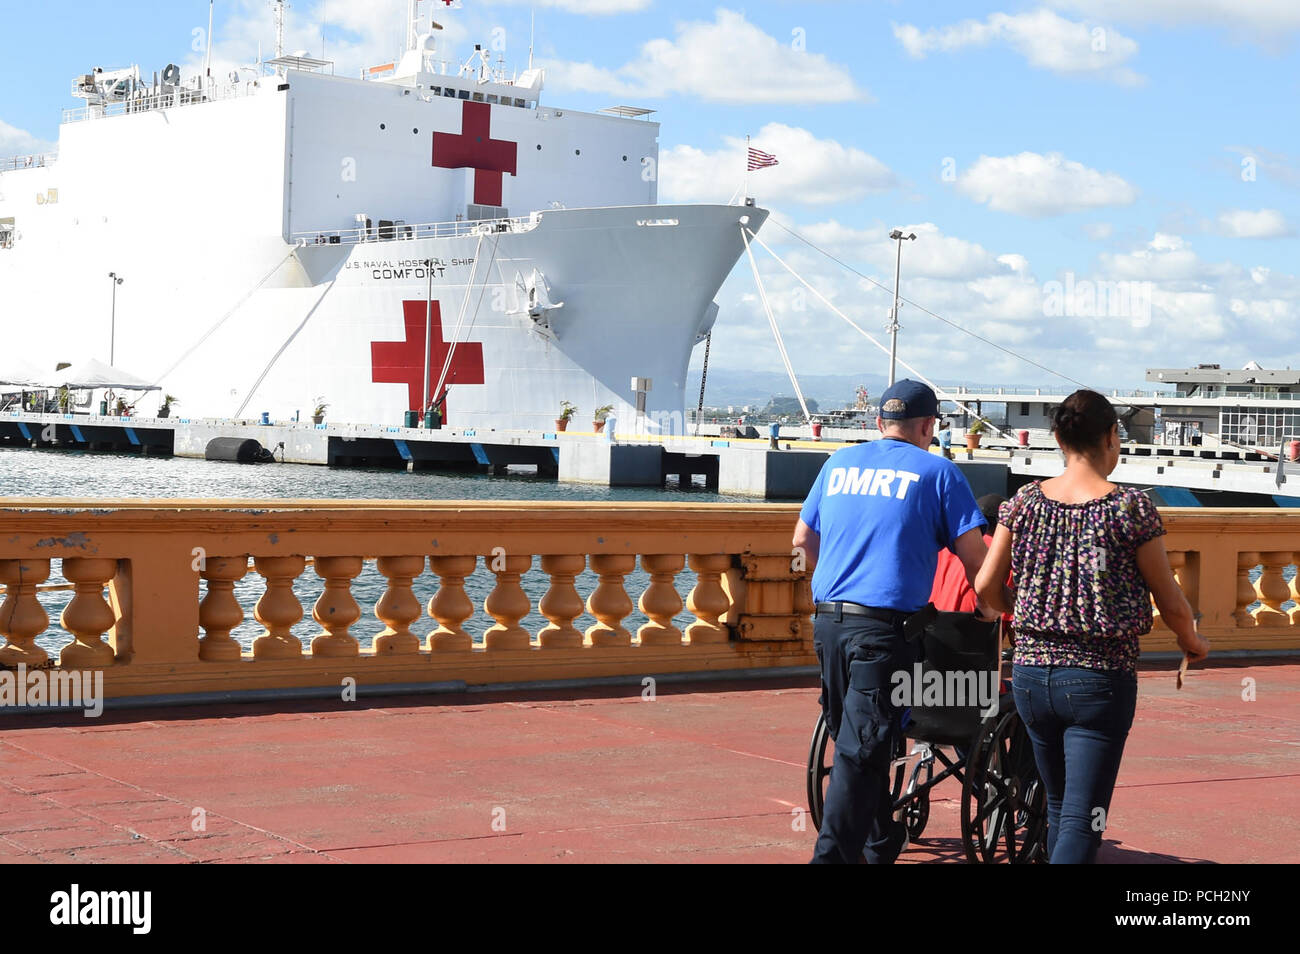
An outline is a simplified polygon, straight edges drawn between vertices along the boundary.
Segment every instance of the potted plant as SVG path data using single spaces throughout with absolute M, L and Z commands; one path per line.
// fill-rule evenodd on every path
M 312 413 L 312 422 L 317 425 L 323 423 L 325 412 L 329 405 L 321 398 L 317 398 L 317 402 Z
M 613 409 L 613 405 L 606 404 L 596 409 L 593 416 L 593 430 L 597 433 L 603 432 L 606 422 L 606 418 Z
M 987 430 L 988 425 L 983 419 L 976 419 L 970 426 L 965 438 L 966 444 L 968 450 L 973 450 L 979 447 L 983 435 Z
M 577 407 L 566 400 L 562 401 L 561 411 L 555 422 L 557 431 L 566 431 L 568 423 L 576 413 Z
M 169 394 L 165 394 L 157 413 L 157 418 L 168 418 L 170 414 L 171 405 L 180 401 L 174 396 Z

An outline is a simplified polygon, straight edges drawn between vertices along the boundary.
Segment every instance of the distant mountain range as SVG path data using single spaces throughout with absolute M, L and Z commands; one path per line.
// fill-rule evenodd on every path
M 787 376 L 779 372 L 759 371 L 740 371 L 732 369 L 710 369 L 704 401 L 706 406 L 745 406 L 765 407 L 774 397 L 794 397 L 794 391 Z M 886 388 L 887 377 L 874 374 L 850 375 L 837 374 L 833 375 L 800 375 L 799 382 L 805 397 L 817 400 L 822 412 L 851 406 L 855 403 L 855 391 L 858 386 L 866 385 L 873 405 Z M 694 367 L 687 373 L 686 408 L 695 408 L 699 398 L 700 370 Z M 998 386 L 967 383 L 971 389 L 985 388 L 992 390 Z

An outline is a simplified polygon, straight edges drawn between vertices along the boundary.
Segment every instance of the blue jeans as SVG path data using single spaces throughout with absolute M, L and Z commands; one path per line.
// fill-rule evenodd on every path
M 1137 694 L 1136 675 L 1119 671 L 1015 665 L 1012 682 L 1015 705 L 1031 741 L 1038 770 L 1046 789 L 1048 818 L 1048 850 L 1050 863 L 1094 863 L 1101 840 L 1127 736 L 1134 718 Z
M 915 660 L 915 649 L 903 637 L 901 627 L 862 616 L 846 616 L 839 622 L 832 616 L 818 616 L 814 625 L 814 644 L 821 667 L 823 708 L 835 746 L 835 756 L 826 794 L 823 817 L 812 861 L 816 863 L 857 863 L 864 854 L 868 863 L 892 863 L 902 850 L 905 834 L 902 825 L 894 822 L 890 780 L 890 766 L 902 711 L 891 704 L 892 674 L 896 669 L 909 670 Z

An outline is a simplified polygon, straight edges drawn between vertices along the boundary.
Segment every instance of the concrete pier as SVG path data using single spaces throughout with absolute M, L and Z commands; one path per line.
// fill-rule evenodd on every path
M 620 434 L 615 441 L 602 434 L 461 428 L 430 430 L 395 426 L 312 423 L 133 418 L 90 415 L 37 414 L 11 411 L 0 415 L 0 445 L 156 454 L 201 458 L 212 438 L 255 439 L 283 462 L 339 467 L 458 470 L 503 474 L 507 468 L 527 467 L 559 481 L 617 487 L 660 487 L 675 479 L 681 487 L 697 483 L 717 492 L 774 500 L 802 500 L 827 457 L 845 443 L 782 438 L 774 451 L 768 440 L 703 435 L 698 437 Z M 1300 464 L 1287 465 L 1279 482 L 1276 461 L 1259 452 L 1196 447 L 1126 446 L 1113 479 L 1123 483 L 1154 488 L 1166 505 L 1300 506 Z M 1062 461 L 1056 449 L 996 445 L 975 451 L 955 450 L 955 458 L 976 494 L 1009 493 L 1027 481 L 1060 473 Z

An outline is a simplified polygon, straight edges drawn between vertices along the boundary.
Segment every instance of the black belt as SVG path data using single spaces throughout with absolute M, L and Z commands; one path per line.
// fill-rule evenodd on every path
M 815 607 L 815 616 L 823 615 L 832 615 L 839 619 L 846 615 L 867 617 L 897 626 L 905 622 L 912 614 L 894 610 L 870 607 L 850 602 L 837 602 L 818 602 Z

